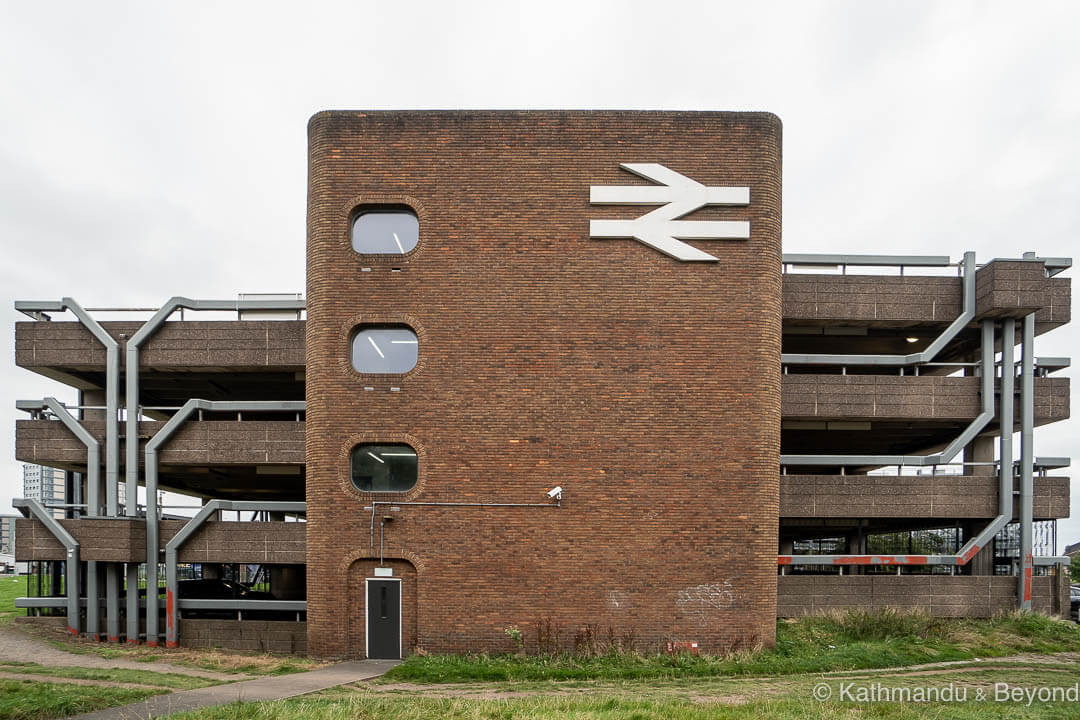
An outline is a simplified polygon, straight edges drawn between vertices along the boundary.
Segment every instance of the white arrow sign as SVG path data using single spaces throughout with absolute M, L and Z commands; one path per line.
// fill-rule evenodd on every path
M 618 238 L 633 238 L 678 260 L 715 262 L 719 259 L 679 240 L 696 239 L 749 239 L 749 221 L 685 221 L 676 219 L 707 205 L 749 206 L 749 187 L 708 187 L 656 163 L 623 163 L 621 168 L 659 184 L 654 186 L 590 186 L 590 204 L 664 205 L 633 220 L 591 220 L 590 237 L 595 239 Z

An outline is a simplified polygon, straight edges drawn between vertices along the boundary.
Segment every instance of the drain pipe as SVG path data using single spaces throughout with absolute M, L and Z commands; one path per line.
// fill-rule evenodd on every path
M 100 514 L 100 443 L 56 398 L 46 397 L 39 403 L 16 403 L 21 409 L 46 408 L 71 432 L 83 443 L 87 451 L 87 497 L 86 516 L 95 517 Z M 59 523 L 45 524 L 67 547 L 66 581 L 69 607 L 68 614 L 68 630 L 77 635 L 80 629 L 79 614 L 79 586 L 80 562 L 79 542 L 72 540 Z M 100 631 L 98 620 L 98 583 L 96 562 L 90 560 L 87 564 L 87 633 L 96 639 Z M 39 515 L 32 505 L 23 505 L 35 513 L 35 518 Z M 67 539 L 58 534 L 56 528 L 63 532 Z M 52 515 L 44 513 L 51 521 Z
M 118 515 L 119 449 L 118 424 L 119 394 L 119 343 L 71 297 L 64 297 L 61 301 L 62 305 L 72 312 L 83 326 L 87 328 L 106 349 L 106 406 L 105 417 L 106 439 L 106 472 L 105 485 L 106 505 L 105 514 L 110 517 Z M 119 569 L 117 563 L 106 563 L 106 614 L 107 636 L 113 642 L 118 641 L 119 627 Z M 87 632 L 95 640 L 99 639 L 97 561 L 87 561 Z M 98 506 L 99 498 L 95 495 L 89 502 L 90 509 Z
M 1033 564 L 1032 560 L 1033 530 L 1033 479 L 1032 475 L 1033 457 L 1033 373 L 1035 316 L 1033 312 L 1023 318 L 1021 389 L 1020 395 L 1021 411 L 1020 505 L 1019 510 L 1020 531 L 1018 593 L 1018 609 L 1030 610 L 1032 606 L 1032 584 Z
M 106 439 L 106 482 L 105 486 L 106 502 L 106 516 L 117 516 L 118 508 L 119 455 L 119 441 L 117 424 L 119 403 L 119 343 L 71 297 L 64 297 L 61 302 L 63 306 L 70 310 L 106 349 L 106 411 L 105 415 Z M 97 504 L 99 499 L 95 497 L 90 500 L 92 506 Z
M 1014 417 L 1014 386 L 1015 368 L 1014 355 L 1015 333 L 1015 319 L 1007 318 L 1002 321 L 1002 353 L 999 410 L 999 510 L 998 515 L 978 534 L 966 543 L 959 554 L 965 564 L 992 541 L 995 535 L 1011 521 L 1014 515 L 1013 439 Z
M 193 300 L 182 296 L 176 296 L 169 299 L 154 315 L 137 330 L 127 342 L 125 364 L 127 418 L 126 423 L 126 492 L 129 499 L 126 509 L 127 516 L 134 518 L 137 514 L 138 462 L 138 426 L 140 414 L 139 395 L 139 362 L 140 348 L 167 320 L 177 309 L 210 310 L 277 309 L 301 310 L 305 308 L 305 301 L 240 301 Z M 128 642 L 137 642 L 138 624 L 137 568 L 128 567 L 127 616 Z M 147 495 L 147 521 L 149 525 L 151 498 L 148 490 Z M 152 501 L 156 510 L 156 492 Z M 148 558 L 150 545 L 148 536 Z M 156 527 L 156 513 L 154 521 Z
M 57 399 L 50 397 L 44 399 L 43 404 L 87 447 L 87 496 L 86 517 L 96 517 L 100 515 L 100 443 L 79 421 L 75 419 Z M 87 561 L 86 586 L 87 603 L 86 608 L 86 632 L 93 640 L 98 640 L 100 635 L 99 581 L 96 561 Z M 74 564 L 68 571 L 67 583 L 78 577 L 80 556 L 78 542 L 73 548 L 66 542 L 68 559 Z M 69 627 L 74 633 L 78 633 L 78 623 L 72 624 L 69 611 Z M 75 579 L 75 603 L 78 604 L 78 580 Z

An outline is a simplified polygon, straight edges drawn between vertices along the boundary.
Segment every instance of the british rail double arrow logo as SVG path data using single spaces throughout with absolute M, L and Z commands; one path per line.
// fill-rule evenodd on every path
M 590 237 L 594 239 L 632 238 L 680 261 L 717 262 L 718 258 L 688 244 L 681 240 L 749 239 L 749 221 L 690 221 L 677 219 L 705 206 L 749 206 L 749 187 L 708 187 L 657 163 L 623 163 L 620 167 L 659 185 L 615 186 L 590 186 L 590 203 L 597 205 L 663 205 L 633 220 L 590 220 Z

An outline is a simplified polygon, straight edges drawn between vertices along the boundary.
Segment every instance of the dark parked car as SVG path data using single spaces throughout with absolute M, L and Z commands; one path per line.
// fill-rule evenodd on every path
M 241 583 L 225 579 L 197 579 L 178 581 L 178 594 L 180 598 L 219 599 L 234 599 L 271 600 L 275 598 L 268 592 L 254 591 Z
M 252 590 L 241 583 L 230 580 L 213 578 L 215 579 L 204 579 L 182 580 L 178 582 L 178 599 L 241 600 L 276 600 L 270 592 Z M 183 609 L 180 616 L 187 618 L 211 618 L 228 619 L 236 617 L 238 611 L 225 609 Z M 245 617 L 267 619 L 291 619 L 295 613 L 283 613 L 279 611 L 250 611 L 245 611 Z M 140 589 L 140 597 L 145 597 L 145 589 Z
M 178 598 L 183 599 L 208 599 L 271 600 L 275 599 L 271 593 L 252 590 L 241 583 L 225 579 L 199 579 L 178 581 Z M 238 611 L 219 609 L 181 610 L 181 617 L 198 618 L 235 618 Z M 253 618 L 271 619 L 266 611 L 247 611 L 245 614 Z
M 1075 622 L 1080 622 L 1080 585 L 1070 585 L 1070 618 Z

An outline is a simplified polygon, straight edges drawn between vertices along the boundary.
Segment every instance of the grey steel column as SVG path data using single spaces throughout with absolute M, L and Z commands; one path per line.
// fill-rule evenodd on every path
M 1014 355 L 1015 331 L 1015 319 L 1006 317 L 1002 322 L 1002 341 L 999 425 L 1000 430 L 999 445 L 999 471 L 1001 475 L 999 498 L 999 513 L 1011 521 L 1014 516 L 1013 475 L 1014 391 L 1015 360 Z M 1004 492 L 1005 487 L 1009 487 L 1009 492 Z
M 119 343 L 71 297 L 65 297 L 61 301 L 95 337 L 106 349 L 106 407 L 105 418 L 106 440 L 106 480 L 105 487 L 107 516 L 114 517 L 118 514 L 119 450 L 118 418 L 119 402 Z M 119 616 L 119 580 L 118 569 L 115 563 L 108 563 L 106 567 L 106 600 L 107 634 L 111 641 L 118 640 Z M 89 561 L 87 565 L 87 631 L 95 640 L 99 637 L 98 585 L 97 562 Z M 95 495 L 91 501 L 91 506 L 97 506 L 99 498 Z M 96 512 L 87 514 L 92 517 L 100 513 Z
M 146 518 L 146 622 L 145 641 L 148 646 L 158 646 L 159 630 L 158 566 L 159 552 L 159 530 L 157 496 L 158 477 L 156 444 L 153 437 L 147 444 L 145 450 Z
M 139 563 L 129 562 L 126 566 L 126 641 L 130 644 L 137 644 L 139 637 L 138 579 L 139 575 Z
M 86 517 L 100 516 L 100 444 L 79 421 L 75 419 L 59 401 L 50 397 L 43 400 L 43 404 L 71 431 L 83 442 L 87 449 L 87 500 Z M 96 640 L 100 634 L 98 596 L 97 563 L 90 560 L 87 564 L 87 613 L 86 632 Z M 75 578 L 75 587 L 78 588 L 79 554 L 76 549 L 73 561 L 75 566 L 67 569 L 69 583 Z M 69 551 L 68 558 L 72 562 L 72 556 Z
M 109 642 L 119 642 L 119 605 L 120 583 L 120 563 L 110 562 L 105 564 L 106 578 L 106 634 Z
M 1023 321 L 1021 396 L 1020 506 L 1019 510 L 1020 532 L 1020 572 L 1018 586 L 1018 607 L 1023 610 L 1031 610 L 1032 583 L 1033 507 L 1033 409 L 1034 397 L 1033 376 L 1035 316 L 1032 312 Z

